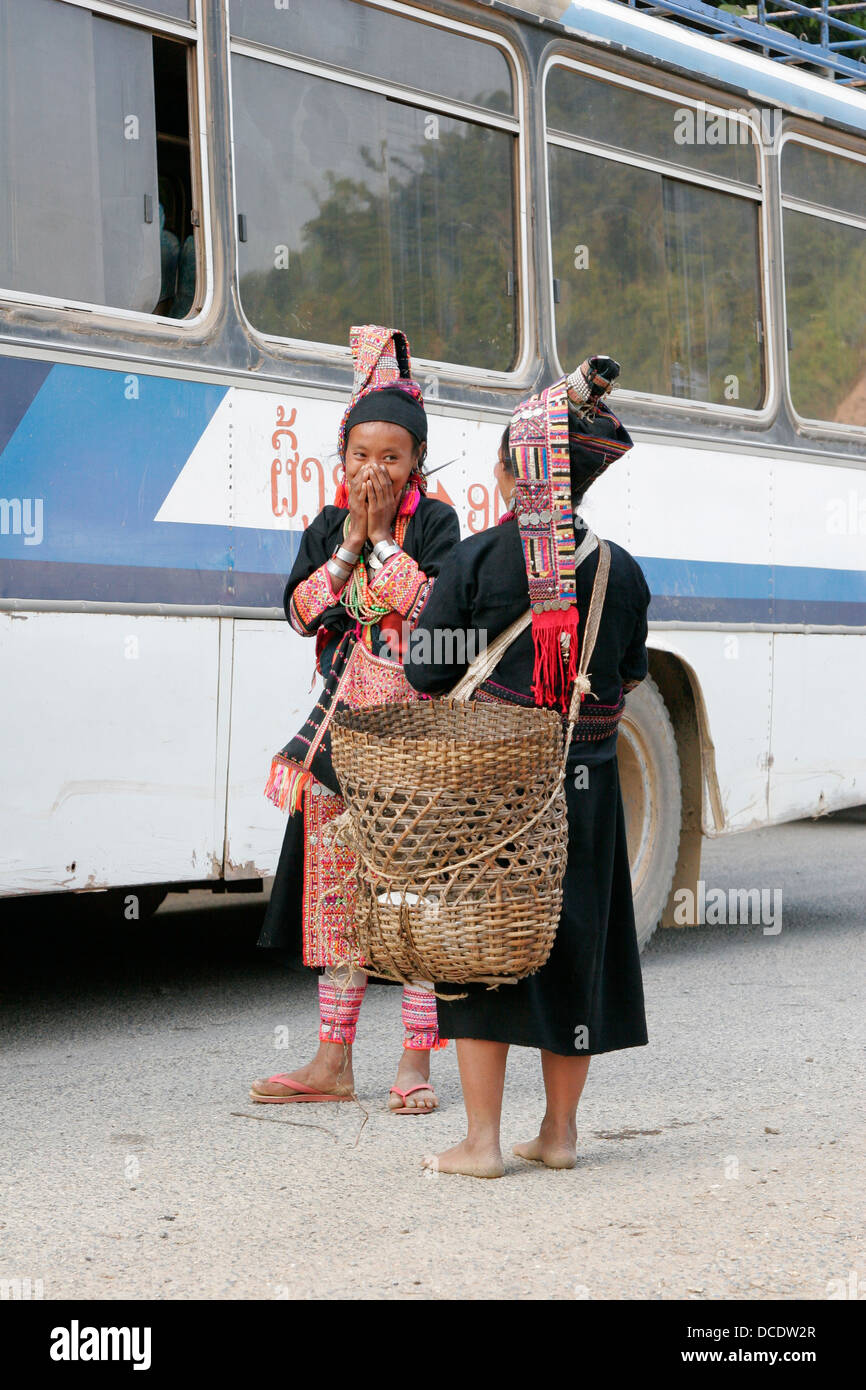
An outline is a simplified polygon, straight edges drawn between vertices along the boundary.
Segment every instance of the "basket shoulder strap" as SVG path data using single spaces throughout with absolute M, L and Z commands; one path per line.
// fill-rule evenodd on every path
M 488 678 L 510 646 L 531 623 L 531 608 L 524 613 L 481 651 L 449 693 L 451 699 L 462 701 L 469 701 L 477 687 Z
M 609 544 L 603 540 L 599 540 L 599 560 L 591 595 L 583 646 L 579 663 L 579 674 L 586 673 L 596 643 L 610 571 L 611 555 Z
M 593 585 L 576 679 L 570 703 L 569 720 L 573 722 L 579 718 L 582 695 L 588 689 L 587 672 L 597 638 L 610 571 L 611 555 L 609 544 L 599 538 L 599 559 Z

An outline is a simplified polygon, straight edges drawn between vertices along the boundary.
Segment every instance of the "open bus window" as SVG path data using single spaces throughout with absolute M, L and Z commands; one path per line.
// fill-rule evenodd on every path
M 153 312 L 176 318 L 184 318 L 193 310 L 196 288 L 196 256 L 189 131 L 190 127 L 187 82 L 188 48 L 185 44 L 153 37 L 154 86 L 156 98 L 158 189 L 160 211 L 160 238 L 161 282 L 159 300 Z
M 6 196 L 0 207 L 0 290 L 147 313 L 188 312 L 196 296 L 187 91 L 187 45 L 159 38 L 146 28 L 120 22 L 58 0 L 0 0 L 0 179 Z M 177 267 L 166 281 L 166 234 L 178 238 Z
M 782 151 L 784 278 L 788 340 L 788 364 L 791 398 L 795 410 L 805 418 L 866 428 L 866 224 L 866 162 L 836 156 L 814 146 L 787 139 Z
M 515 360 L 518 323 L 515 292 L 514 133 L 479 121 L 459 119 L 360 88 L 236 54 L 232 65 L 234 138 L 240 235 L 239 254 L 240 295 L 245 313 L 255 328 L 269 335 L 342 345 L 349 322 L 400 322 L 417 356 L 505 372 Z
M 606 343 L 622 362 L 622 386 L 638 392 L 745 409 L 759 409 L 764 399 L 759 201 L 755 195 L 755 153 L 752 145 L 728 147 L 720 164 L 717 146 L 710 146 L 706 162 L 713 177 L 723 168 L 726 184 L 713 187 L 705 169 L 700 180 L 686 172 L 689 166 L 699 173 L 705 151 L 687 146 L 677 169 L 672 160 L 675 106 L 660 114 L 660 101 L 633 90 L 624 108 L 628 119 L 613 131 L 606 121 L 589 126 L 596 140 L 640 150 L 639 161 L 607 158 L 603 148 L 578 149 L 578 138 L 548 131 L 551 239 L 555 282 L 557 350 L 561 364 L 579 360 L 586 341 Z M 560 82 L 556 94 L 558 127 L 568 125 Z M 640 102 L 648 101 L 645 127 L 636 119 Z M 739 195 L 729 182 L 737 176 L 745 191 Z M 568 78 L 579 76 L 570 71 L 553 69 Z M 582 111 L 581 101 L 573 102 L 573 113 Z M 582 77 L 575 96 L 586 88 Z

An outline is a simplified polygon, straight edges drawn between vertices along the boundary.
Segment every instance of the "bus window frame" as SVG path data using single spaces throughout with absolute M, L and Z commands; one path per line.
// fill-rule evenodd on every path
M 778 137 L 777 148 L 779 175 L 779 250 L 782 327 L 781 341 L 784 347 L 784 388 L 786 405 L 797 428 L 810 437 L 829 439 L 847 438 L 862 444 L 866 439 L 866 426 L 822 420 L 801 414 L 795 406 L 791 389 L 789 353 L 787 349 L 788 333 L 788 314 L 785 269 L 784 214 L 786 209 L 828 221 L 855 227 L 866 233 L 866 217 L 859 217 L 828 206 L 787 195 L 782 191 L 782 161 L 784 146 L 790 141 L 811 146 L 831 156 L 844 157 L 866 166 L 866 139 L 858 147 L 816 138 L 812 127 L 795 120 L 786 119 Z
M 771 226 L 767 150 L 758 124 L 738 106 L 726 106 L 701 97 L 688 95 L 673 85 L 678 79 L 670 72 L 672 86 L 666 90 L 626 73 L 612 70 L 558 47 L 547 54 L 539 69 L 539 80 L 544 151 L 543 169 L 546 228 L 547 288 L 551 330 L 550 357 L 560 375 L 564 375 L 557 340 L 548 147 L 552 144 L 617 162 L 643 168 L 758 203 L 758 263 L 763 334 L 762 353 L 764 380 L 763 402 L 757 407 L 751 408 L 632 390 L 625 386 L 617 389 L 616 398 L 682 416 L 720 422 L 741 422 L 752 427 L 770 428 L 780 406 L 780 380 L 776 367 L 778 334 L 772 316 L 772 285 L 770 269 Z M 565 67 L 601 81 L 633 89 L 680 107 L 688 106 L 743 123 L 752 131 L 758 180 L 756 185 L 741 184 L 720 176 L 706 175 L 684 166 L 606 146 L 562 132 L 553 133 L 547 122 L 547 84 L 550 71 L 557 66 Z M 594 350 L 594 345 L 586 344 L 587 351 Z M 613 344 L 604 348 L 616 351 Z
M 528 143 L 526 136 L 526 83 L 515 46 L 498 32 L 413 8 L 394 0 L 374 0 L 374 7 L 408 16 L 418 23 L 445 29 L 500 47 L 509 65 L 515 92 L 515 114 L 511 115 L 427 93 L 384 79 L 372 78 L 355 71 L 273 49 L 247 40 L 233 39 L 226 25 L 229 127 L 232 157 L 231 184 L 233 216 L 230 231 L 234 253 L 232 284 L 238 316 L 251 339 L 280 360 L 340 366 L 352 365 L 350 348 L 336 344 L 269 334 L 255 328 L 244 310 L 240 293 L 238 215 L 234 130 L 233 53 L 395 99 L 406 105 L 509 132 L 515 139 L 513 216 L 518 283 L 515 301 L 517 347 L 514 365 L 506 372 L 413 355 L 413 372 L 428 392 L 430 401 L 436 399 L 440 381 L 496 387 L 519 387 L 526 384 L 536 356 L 533 347 L 528 233 L 530 218 Z
M 87 314 L 87 325 L 105 324 L 110 327 L 120 324 L 153 331 L 146 336 L 161 340 L 197 330 L 209 316 L 214 299 L 212 227 L 207 151 L 207 121 L 202 119 L 202 94 L 206 91 L 203 19 L 204 0 L 195 0 L 195 20 L 181 21 L 129 8 L 111 0 L 59 0 L 63 3 L 144 30 L 152 35 L 183 40 L 188 50 L 187 63 L 190 175 L 195 209 L 198 213 L 201 242 L 196 249 L 196 301 L 200 298 L 201 279 L 203 275 L 204 294 L 197 312 L 182 319 L 55 296 L 41 295 L 0 287 L 0 307 L 15 306 L 56 309 L 63 315 L 70 313 Z

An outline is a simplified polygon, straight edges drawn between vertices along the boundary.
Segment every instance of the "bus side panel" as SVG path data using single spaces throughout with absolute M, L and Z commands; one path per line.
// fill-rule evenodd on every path
M 725 830 L 741 830 L 764 825 L 767 819 L 768 771 L 770 729 L 772 634 L 755 632 L 695 631 L 650 631 L 648 646 L 682 657 L 698 674 L 705 703 L 710 734 L 715 748 L 715 764 L 725 821 Z M 711 834 L 717 829 L 704 806 L 704 830 Z
M 866 639 L 859 635 L 779 633 L 774 635 L 773 756 L 770 778 L 769 814 L 772 821 L 782 821 L 866 802 L 866 740 L 863 735 L 863 712 L 866 687 Z
M 3 794 L 0 815 L 3 868 L 0 895 L 206 879 L 220 874 L 225 798 L 225 762 L 218 744 L 219 624 L 209 618 L 25 612 L 0 613 L 0 715 L 4 732 Z
M 232 686 L 232 725 L 226 827 L 225 878 L 237 880 L 274 873 L 287 819 L 263 794 L 273 756 L 301 728 L 322 687 L 317 675 L 314 689 L 310 689 L 314 673 L 314 640 L 300 638 L 285 621 L 234 621 L 234 652 Z

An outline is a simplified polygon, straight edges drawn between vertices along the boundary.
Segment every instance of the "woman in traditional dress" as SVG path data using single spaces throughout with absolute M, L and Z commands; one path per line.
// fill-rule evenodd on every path
M 647 1037 L 624 819 L 616 757 L 617 729 L 626 693 L 647 674 L 646 633 L 649 590 L 639 565 L 625 549 L 610 542 L 610 574 L 590 669 L 592 696 L 584 702 L 567 763 L 568 855 L 560 922 L 549 959 L 537 974 L 496 990 L 469 984 L 466 997 L 439 1003 L 440 1026 L 456 1043 L 468 1123 L 466 1140 L 425 1163 L 439 1171 L 498 1178 L 504 1170 L 500 1144 L 500 1120 L 508 1046 L 513 1044 L 539 1048 L 547 1104 L 538 1136 L 513 1148 L 516 1155 L 562 1169 L 576 1163 L 576 1112 L 592 1054 L 643 1045 Z M 532 625 L 515 640 L 474 697 L 489 702 L 568 709 L 600 553 L 598 541 L 576 510 L 587 487 L 632 444 L 629 435 L 600 398 L 618 369 L 611 359 L 590 358 L 580 370 L 516 409 L 493 472 L 509 510 L 498 526 L 461 542 L 447 558 L 415 632 L 461 631 L 477 651 L 484 631 L 489 643 L 532 607 Z M 444 694 L 465 673 L 465 665 L 423 663 L 415 659 L 447 644 L 413 640 L 404 663 L 409 682 L 421 693 Z
M 334 506 L 326 506 L 305 531 L 283 598 L 287 617 L 297 634 L 316 638 L 318 668 L 326 683 L 303 729 L 274 759 L 266 794 L 291 813 L 259 945 L 302 953 L 304 964 L 319 969 L 320 1027 L 318 1052 L 308 1065 L 252 1083 L 251 1099 L 265 1103 L 351 1100 L 353 1096 L 352 1047 L 368 976 L 354 964 L 352 854 L 329 843 L 325 828 L 345 809 L 330 759 L 329 721 L 338 706 L 355 707 L 414 697 L 400 666 L 401 650 L 447 554 L 460 537 L 454 508 L 427 496 L 423 467 L 426 451 L 427 423 L 421 391 L 412 379 L 408 343 L 400 331 L 369 325 L 350 331 L 355 367 L 354 393 L 342 421 L 338 445 L 345 472 Z M 429 1081 L 430 1051 L 440 1046 L 435 996 L 430 982 L 417 982 L 402 991 L 403 1051 L 388 1105 L 397 1114 L 425 1114 L 438 1103 Z

